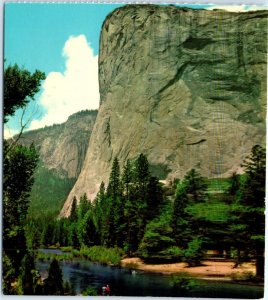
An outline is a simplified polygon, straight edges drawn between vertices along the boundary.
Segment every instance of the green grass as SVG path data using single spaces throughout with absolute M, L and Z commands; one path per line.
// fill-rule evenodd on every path
M 69 253 L 58 254 L 44 253 L 37 253 L 37 259 L 43 261 L 50 261 L 54 258 L 60 261 L 73 260 L 79 258 L 87 259 L 93 262 L 97 262 L 103 264 L 111 265 L 115 265 L 119 266 L 121 264 L 121 260 L 124 253 L 122 249 L 118 248 L 107 248 L 103 246 L 97 246 L 89 247 L 83 246 L 80 250 L 76 249 L 73 249 L 73 247 L 60 247 L 61 250 Z
M 72 252 L 73 251 L 73 247 L 71 246 L 64 246 L 60 247 L 60 250 L 64 252 Z
M 83 290 L 81 294 L 83 295 L 81 296 L 97 296 L 97 292 L 96 288 L 90 286 L 88 287 L 84 290 Z
M 90 260 L 94 262 L 98 262 L 103 264 L 116 265 L 120 265 L 123 252 L 121 249 L 117 248 L 108 248 L 101 246 L 94 246 L 89 248 L 85 246 L 84 246 L 79 250 L 79 255 Z
M 40 253 L 40 251 L 37 255 L 37 259 L 41 261 L 52 261 L 54 258 L 58 260 L 59 261 L 69 261 L 74 259 L 75 258 L 73 254 L 71 253 L 56 254 Z
M 190 207 L 189 210 L 192 214 L 199 218 L 205 219 L 205 220 L 213 222 L 224 222 L 228 220 L 229 212 L 228 214 L 229 209 L 228 205 L 224 203 L 215 201 L 216 202 L 202 203 L 198 203 Z
M 222 192 L 226 191 L 229 187 L 230 186 L 229 179 L 227 178 L 211 178 L 209 179 L 208 180 L 208 192 L 219 191 L 217 192 Z

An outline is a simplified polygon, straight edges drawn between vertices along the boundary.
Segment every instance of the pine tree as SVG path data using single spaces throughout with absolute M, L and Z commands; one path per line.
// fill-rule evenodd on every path
M 105 190 L 105 186 L 104 182 L 101 182 L 99 190 L 95 199 L 94 198 L 93 206 L 94 216 L 96 227 L 97 233 L 99 238 L 99 242 L 103 245 L 105 244 L 106 238 L 106 227 L 107 225 L 104 220 L 106 220 L 107 216 L 110 212 L 107 212 L 107 207 L 105 206 L 106 198 Z
M 69 218 L 71 222 L 76 222 L 78 218 L 77 209 L 77 199 L 75 195 L 72 202 L 71 211 Z
M 134 178 L 137 185 L 138 189 L 140 193 L 141 194 L 145 195 L 146 191 L 146 185 L 148 182 L 150 174 L 149 169 L 149 165 L 147 157 L 143 154 L 140 154 L 136 161 L 135 162 L 135 167 Z
M 186 192 L 190 202 L 195 203 L 201 202 L 205 200 L 207 196 L 207 184 L 205 178 L 202 177 L 195 169 L 191 169 L 185 176 L 183 180 L 184 180 L 186 188 Z
M 236 196 L 239 190 L 240 186 L 240 176 L 238 174 L 234 173 L 233 173 L 229 180 L 229 187 L 227 191 L 227 194 L 231 196 L 229 203 L 231 203 L 236 199 L 234 199 Z
M 54 229 L 54 225 L 53 227 L 52 222 L 49 221 L 49 222 L 45 224 L 41 237 L 41 244 L 47 246 L 48 246 L 52 245 Z
M 185 181 L 182 181 L 178 184 L 177 188 L 174 202 L 172 222 L 174 237 L 178 246 L 185 248 L 190 240 L 192 235 L 190 224 L 192 218 L 191 216 L 186 209 L 189 204 L 189 200 L 187 196 L 187 185 Z
M 85 215 L 91 207 L 91 204 L 87 197 L 86 193 L 80 198 L 80 202 L 78 208 L 78 219 L 82 220 Z
M 55 259 L 53 259 L 50 265 L 49 270 L 48 278 L 45 281 L 44 287 L 45 293 L 45 295 L 62 295 L 64 294 L 63 283 L 62 272 L 59 265 L 57 260 Z
M 120 176 L 120 168 L 118 159 L 115 156 L 112 166 L 112 168 L 109 179 L 109 183 L 107 189 L 107 196 L 113 198 L 111 199 L 116 199 L 117 196 L 121 195 Z
M 40 226 L 36 220 L 32 219 L 28 219 L 27 223 L 25 226 L 26 237 L 27 243 L 27 248 L 30 252 L 31 251 L 38 249 L 40 245 L 41 237 L 41 233 Z
M 144 154 L 140 154 L 136 161 L 135 162 L 134 183 L 135 191 L 135 195 L 136 201 L 135 206 L 137 213 L 137 225 L 138 229 L 137 236 L 138 240 L 141 240 L 143 236 L 146 224 L 147 210 L 147 186 L 150 178 L 149 165 L 147 158 Z
M 192 169 L 185 176 L 183 180 L 179 182 L 176 193 L 173 210 L 172 224 L 173 228 L 174 234 L 175 239 L 178 246 L 184 249 L 185 253 L 185 258 L 192 264 L 196 258 L 196 264 L 200 263 L 200 257 L 196 255 L 195 250 L 200 250 L 200 246 L 202 245 L 204 224 L 200 219 L 193 215 L 189 209 L 193 205 L 205 201 L 207 195 L 206 191 L 207 189 L 207 185 L 205 180 L 199 173 Z M 193 257 L 191 259 L 190 254 L 192 253 Z
M 245 168 L 246 177 L 245 180 L 240 188 L 237 201 L 232 208 L 232 224 L 230 225 L 230 229 L 233 234 L 233 240 L 238 252 L 242 249 L 254 252 L 256 259 L 256 276 L 263 278 L 264 276 L 264 244 L 265 222 L 265 217 L 264 213 L 265 207 L 265 170 L 266 166 L 265 149 L 258 145 L 254 145 L 250 154 L 245 160 L 242 166 Z
M 4 145 L 4 151 L 6 151 L 4 157 L 4 167 L 3 190 L 3 250 L 6 255 L 8 255 L 14 265 L 15 272 L 18 275 L 20 263 L 26 252 L 26 240 L 24 228 L 29 205 L 29 194 L 34 180 L 33 175 L 37 164 L 38 156 L 34 146 L 27 147 L 23 146 L 17 146 L 8 151 L 9 144 L 5 140 Z
M 123 242 L 124 228 L 125 228 L 124 223 L 124 204 L 123 199 L 122 186 L 120 178 L 120 171 L 119 162 L 116 156 L 115 158 L 112 167 L 111 173 L 109 178 L 109 182 L 107 190 L 107 200 L 106 205 L 111 208 L 109 210 L 108 223 L 108 246 L 122 246 Z
M 93 221 L 92 211 L 91 213 L 90 209 L 85 215 L 81 221 L 78 226 L 78 234 L 80 245 L 93 246 L 97 241 L 97 234 L 95 225 Z
M 80 245 L 78 236 L 78 232 L 77 223 L 70 223 L 68 229 L 68 245 L 70 245 L 76 248 L 79 248 Z
M 22 261 L 21 270 L 21 283 L 23 294 L 24 295 L 34 295 L 34 282 L 33 271 L 35 270 L 34 257 L 29 253 L 27 253 L 24 257 Z
M 164 194 L 161 186 L 157 177 L 150 176 L 147 186 L 146 193 L 147 208 L 146 219 L 147 222 L 151 220 L 157 216 L 159 214 L 161 206 L 164 204 Z
M 175 242 L 171 225 L 171 214 L 169 206 L 164 208 L 158 216 L 147 224 L 144 236 L 139 245 L 138 254 L 145 260 L 154 262 L 158 261 L 171 260 L 176 259 L 177 261 L 180 259 L 181 251 L 178 247 L 175 247 Z
M 126 199 L 129 199 L 129 193 L 130 185 L 133 181 L 133 172 L 131 163 L 129 159 L 128 159 L 125 165 L 124 164 L 122 179 Z
M 3 277 L 5 281 L 11 278 L 10 273 L 12 269 L 12 276 L 17 277 L 19 272 L 20 265 L 23 258 L 26 253 L 26 242 L 24 226 L 29 205 L 29 195 L 34 181 L 33 176 L 38 160 L 38 155 L 33 145 L 29 147 L 21 146 L 17 143 L 24 129 L 25 125 L 22 128 L 15 141 L 4 141 L 4 147 L 3 164 L 4 168 L 3 185 L 3 255 L 5 258 L 6 267 L 3 271 Z M 17 109 L 24 108 L 39 90 L 42 80 L 45 79 L 45 74 L 37 70 L 32 74 L 27 70 L 20 68 L 16 65 L 9 65 L 4 71 L 4 123 L 6 123 L 10 117 L 14 115 Z M 8 294 L 13 291 L 10 282 L 4 282 L 5 293 Z

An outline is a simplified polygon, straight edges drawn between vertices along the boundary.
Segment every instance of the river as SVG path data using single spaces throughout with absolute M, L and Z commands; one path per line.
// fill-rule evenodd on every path
M 222 281 L 194 279 L 195 283 L 194 288 L 188 291 L 182 291 L 178 288 L 172 287 L 172 276 L 168 276 L 160 274 L 148 273 L 140 271 L 136 271 L 118 267 L 106 266 L 85 260 L 77 260 L 75 261 L 68 261 L 60 262 L 63 274 L 64 281 L 69 281 L 77 294 L 89 286 L 94 286 L 99 292 L 103 285 L 109 284 L 111 288 L 111 295 L 120 296 L 155 296 L 192 297 L 215 298 L 228 298 L 255 299 L 263 297 L 263 287 L 250 285 L 244 285 Z M 43 276 L 47 274 L 49 266 L 49 262 L 45 262 L 37 261 L 37 268 Z M 49 250 L 45 249 L 41 252 L 60 254 L 59 250 Z

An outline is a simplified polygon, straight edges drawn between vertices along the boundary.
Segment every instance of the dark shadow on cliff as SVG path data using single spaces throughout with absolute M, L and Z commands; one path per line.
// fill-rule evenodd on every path
M 154 176 L 155 176 L 161 180 L 162 180 L 166 179 L 168 175 L 171 171 L 171 170 L 167 165 L 163 164 L 159 163 L 161 164 L 151 164 L 150 167 L 150 171 L 153 177 Z

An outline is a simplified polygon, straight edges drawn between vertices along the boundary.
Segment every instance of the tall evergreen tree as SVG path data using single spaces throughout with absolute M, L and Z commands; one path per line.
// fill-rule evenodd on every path
M 80 244 L 80 245 L 93 246 L 98 241 L 97 237 L 97 233 L 95 223 L 94 225 L 92 213 L 89 209 L 88 211 L 85 215 L 81 221 L 78 225 L 78 236 Z
M 33 271 L 35 270 L 34 257 L 29 253 L 27 253 L 24 257 L 22 261 L 21 272 L 21 283 L 23 294 L 24 295 L 34 295 L 34 282 Z
M 230 185 L 229 186 L 228 191 L 227 189 L 227 194 L 231 196 L 231 198 L 229 202 L 230 203 L 234 202 L 235 198 L 236 197 L 238 192 L 240 188 L 240 177 L 237 173 L 233 173 L 229 180 Z
M 122 179 L 126 199 L 129 199 L 130 187 L 130 186 L 133 181 L 133 171 L 131 163 L 129 159 L 128 159 L 125 165 L 124 164 Z
M 78 232 L 77 223 L 72 222 L 72 223 L 69 224 L 68 229 L 68 245 L 70 245 L 76 248 L 79 248 L 80 245 L 78 236 Z
M 242 166 L 245 168 L 246 176 L 245 180 L 242 185 L 239 192 L 237 201 L 232 208 L 232 219 L 233 223 L 229 226 L 233 235 L 234 244 L 239 252 L 239 248 L 246 249 L 253 251 L 256 258 L 256 273 L 258 277 L 264 277 L 264 244 L 265 222 L 265 217 L 264 213 L 265 207 L 265 180 L 266 164 L 265 149 L 258 145 L 254 145 L 250 154 L 245 160 Z
M 23 146 L 16 146 L 4 155 L 4 167 L 3 190 L 3 249 L 6 255 L 8 255 L 14 265 L 16 273 L 18 273 L 20 264 L 22 259 L 26 253 L 26 241 L 24 228 L 29 204 L 29 195 L 33 182 L 33 176 L 35 168 L 37 164 L 38 156 L 34 146 L 27 147 Z M 8 143 L 4 142 L 4 150 L 8 147 Z
M 197 172 L 192 168 L 185 176 L 182 181 L 178 183 L 174 204 L 172 221 L 175 239 L 176 239 L 177 245 L 185 249 L 188 247 L 193 240 L 198 238 L 201 239 L 203 238 L 203 228 L 204 224 L 198 217 L 193 216 L 189 209 L 193 205 L 202 202 L 206 199 L 207 193 L 206 195 L 207 185 L 205 179 Z
M 77 209 L 77 199 L 75 195 L 72 202 L 71 210 L 69 218 L 71 222 L 76 222 L 78 218 Z
M 107 204 L 110 208 L 109 217 L 108 216 L 109 223 L 108 221 L 109 226 L 108 231 L 108 241 L 109 246 L 122 246 L 123 242 L 124 228 L 124 206 L 122 190 L 122 186 L 120 178 L 120 171 L 119 162 L 116 156 L 115 158 L 112 167 L 111 173 L 109 179 L 109 183 L 107 189 L 107 195 L 108 199 L 107 200 Z
M 126 252 L 127 252 L 129 256 L 132 256 L 137 249 L 140 241 L 140 237 L 139 233 L 141 233 L 141 227 L 143 230 L 144 226 L 144 221 L 142 215 L 139 213 L 140 211 L 138 203 L 136 196 L 134 187 L 131 187 L 129 193 L 129 197 L 126 201 L 124 208 L 124 214 L 126 222 L 126 236 L 124 244 L 124 248 Z
M 95 199 L 94 200 L 93 204 L 94 210 L 94 216 L 96 227 L 97 232 L 99 237 L 99 240 L 102 245 L 104 245 L 106 240 L 107 240 L 107 225 L 106 221 L 108 217 L 109 213 L 108 208 L 105 204 L 106 204 L 106 199 L 105 186 L 104 182 L 101 182 L 99 190 Z
M 161 186 L 157 177 L 150 176 L 147 186 L 146 193 L 147 209 L 146 218 L 147 222 L 151 220 L 157 216 L 159 214 L 161 206 L 164 204 L 164 194 Z
M 58 261 L 55 259 L 53 259 L 50 265 L 49 270 L 48 278 L 45 281 L 44 287 L 45 295 L 63 295 L 64 292 L 63 285 L 62 271 L 61 270 Z
M 51 221 L 50 222 L 46 222 L 48 223 L 44 225 L 44 227 L 41 237 L 41 244 L 47 246 L 53 245 L 52 244 L 53 238 L 54 228 Z
M 205 200 L 207 196 L 207 183 L 204 177 L 203 177 L 194 169 L 192 169 L 188 172 L 187 172 L 183 180 L 184 180 L 187 194 L 189 199 L 192 203 L 196 203 L 201 202 Z
M 192 219 L 191 215 L 189 215 L 189 213 L 186 209 L 189 204 L 189 200 L 187 196 L 187 185 L 185 181 L 182 181 L 178 184 L 177 188 L 174 202 L 172 222 L 174 237 L 176 242 L 180 247 L 185 248 L 190 239 L 192 234 L 190 226 L 190 223 Z
M 177 262 L 180 258 L 181 252 L 179 248 L 175 246 L 175 242 L 173 232 L 171 225 L 171 215 L 170 209 L 168 204 L 156 218 L 152 220 L 147 224 L 144 236 L 140 243 L 138 251 L 139 255 L 146 260 L 154 262 L 157 261 L 170 260 L 177 259 Z
M 147 158 L 144 154 L 141 153 L 135 162 L 135 167 L 134 178 L 140 193 L 144 195 L 145 195 L 146 191 L 146 185 L 148 182 L 150 176 L 148 159 Z
M 107 188 L 107 196 L 113 198 L 111 199 L 116 199 L 117 196 L 121 195 L 120 175 L 120 168 L 118 159 L 115 157 L 112 165 L 112 169 L 110 174 L 108 187 Z
M 80 198 L 80 202 L 78 208 L 78 219 L 82 220 L 85 215 L 91 207 L 91 204 L 87 197 L 86 193 Z
M 136 203 L 135 204 L 138 217 L 137 216 L 137 221 L 136 223 L 138 228 L 137 237 L 140 241 L 142 239 L 144 232 L 146 224 L 147 210 L 148 206 L 147 205 L 147 188 L 150 176 L 148 159 L 147 158 L 144 154 L 140 154 L 138 158 L 137 158 L 135 162 L 134 177 L 135 182 L 134 182 Z
M 21 132 L 13 142 L 4 140 L 4 147 L 3 164 L 4 168 L 3 185 L 3 255 L 6 259 L 5 267 L 3 271 L 3 276 L 4 280 L 8 280 L 13 279 L 18 276 L 19 268 L 23 257 L 26 253 L 26 242 L 24 226 L 29 204 L 29 194 L 31 190 L 33 182 L 33 175 L 37 164 L 38 156 L 36 151 L 33 146 L 28 147 L 17 145 L 18 140 L 21 135 L 25 125 L 22 125 Z M 4 123 L 6 123 L 10 117 L 14 115 L 17 109 L 24 108 L 39 90 L 42 80 L 45 79 L 45 74 L 37 70 L 32 74 L 28 71 L 18 67 L 17 65 L 9 66 L 4 69 Z M 4 282 L 6 294 L 12 293 L 11 282 Z M 11 272 L 15 277 L 10 276 Z

